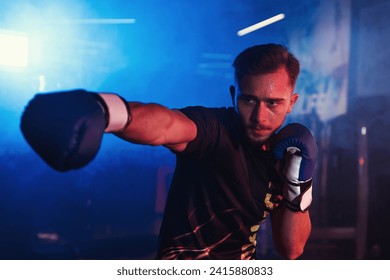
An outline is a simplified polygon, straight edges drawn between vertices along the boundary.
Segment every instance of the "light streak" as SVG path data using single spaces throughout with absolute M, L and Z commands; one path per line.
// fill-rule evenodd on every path
M 264 27 L 281 20 L 285 18 L 285 15 L 282 13 L 272 17 L 255 24 L 238 31 L 237 34 L 239 36 L 243 36 L 247 34 L 257 30 Z
M 104 19 L 94 18 L 90 18 L 88 19 L 63 19 L 56 21 L 56 23 L 65 24 L 134 24 L 136 20 L 132 18 L 124 18 L 118 19 L 112 18 Z

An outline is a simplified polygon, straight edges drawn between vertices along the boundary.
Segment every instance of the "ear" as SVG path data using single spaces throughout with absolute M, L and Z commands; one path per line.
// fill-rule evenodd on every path
M 292 94 L 290 101 L 289 107 L 287 112 L 290 113 L 292 110 L 294 106 L 298 99 L 299 95 L 297 93 L 293 93 L 295 94 Z
M 233 106 L 235 106 L 235 88 L 232 84 L 230 87 L 231 88 L 229 88 L 232 101 Z

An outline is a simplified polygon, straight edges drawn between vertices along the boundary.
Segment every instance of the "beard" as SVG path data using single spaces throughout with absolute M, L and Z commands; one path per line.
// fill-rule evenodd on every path
M 257 145 L 261 145 L 266 144 L 275 131 L 275 129 L 271 128 L 273 127 L 256 124 L 252 125 L 250 125 L 245 128 L 247 137 L 249 138 L 250 142 L 257 146 Z

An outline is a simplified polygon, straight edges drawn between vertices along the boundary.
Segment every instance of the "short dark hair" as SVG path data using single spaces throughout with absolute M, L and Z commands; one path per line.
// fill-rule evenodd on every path
M 241 52 L 236 58 L 233 63 L 233 66 L 235 70 L 235 77 L 237 84 L 244 76 L 251 75 L 265 74 L 274 72 L 284 66 L 289 76 L 292 87 L 293 85 L 294 87 L 300 70 L 300 64 L 296 57 L 292 54 L 289 51 L 285 46 L 278 44 L 265 44 L 261 45 L 257 45 L 248 48 Z

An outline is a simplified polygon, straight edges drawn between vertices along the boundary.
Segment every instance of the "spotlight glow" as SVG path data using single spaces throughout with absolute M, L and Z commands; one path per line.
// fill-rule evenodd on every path
M 282 13 L 265 20 L 250 26 L 239 31 L 237 33 L 238 36 L 243 36 L 247 34 L 257 30 L 264 27 L 281 20 L 285 18 L 285 15 Z
M 28 37 L 24 35 L 14 34 L 6 32 L 0 32 L 0 65 L 4 66 L 17 67 L 27 67 L 28 63 L 29 41 Z

